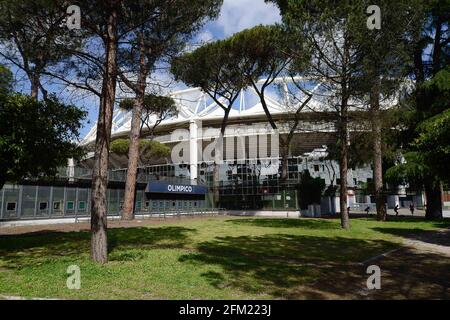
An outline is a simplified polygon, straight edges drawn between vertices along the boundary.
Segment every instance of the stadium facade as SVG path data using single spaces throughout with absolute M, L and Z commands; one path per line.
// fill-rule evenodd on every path
M 293 112 L 276 98 L 268 98 L 268 107 L 279 129 L 275 133 L 270 126 L 261 104 L 252 90 L 243 91 L 237 104 L 230 113 L 222 149 L 222 160 L 215 169 L 215 162 L 211 156 L 211 147 L 219 135 L 224 112 L 221 108 L 198 89 L 187 89 L 170 94 L 177 104 L 178 115 L 162 121 L 155 131 L 154 139 L 170 147 L 172 151 L 172 157 L 141 162 L 138 172 L 135 214 L 148 214 L 170 210 L 192 210 L 214 207 L 213 195 L 214 175 L 218 176 L 219 207 L 230 210 L 287 211 L 300 212 L 298 187 L 302 172 L 307 170 L 311 176 L 323 179 L 327 187 L 339 185 L 340 180 L 338 163 L 327 158 L 327 146 L 337 143 L 336 126 L 332 111 L 319 101 L 313 99 L 307 108 L 301 112 L 301 119 L 292 141 L 288 161 L 287 179 L 281 180 L 282 165 L 277 138 L 289 132 Z M 0 194 L 0 219 L 5 220 L 43 218 L 76 217 L 89 215 L 90 201 L 90 187 L 93 163 L 93 147 L 96 135 L 96 124 L 80 143 L 88 150 L 87 156 L 80 162 L 69 161 L 67 168 L 61 168 L 58 178 L 45 181 L 28 180 L 19 185 L 5 185 Z M 127 156 L 110 153 L 110 162 L 108 201 L 108 215 L 120 215 L 123 200 L 127 161 Z M 347 179 L 349 187 L 348 200 L 349 206 L 354 207 L 360 204 L 374 206 L 372 197 L 361 191 L 363 185 L 371 182 L 373 173 L 370 164 L 359 167 L 350 168 Z M 130 130 L 131 113 L 117 108 L 113 121 L 112 139 L 127 138 Z M 303 214 L 337 213 L 339 197 L 333 192 L 322 198 L 321 204 L 302 211 Z M 405 207 L 412 201 L 421 206 L 424 201 L 422 194 L 409 194 L 400 189 L 388 198 L 388 206 L 392 207 L 397 203 Z M 361 131 L 359 123 L 350 123 L 350 134 Z M 149 132 L 144 125 L 143 139 L 147 138 Z M 157 119 L 150 117 L 149 122 L 154 123 Z

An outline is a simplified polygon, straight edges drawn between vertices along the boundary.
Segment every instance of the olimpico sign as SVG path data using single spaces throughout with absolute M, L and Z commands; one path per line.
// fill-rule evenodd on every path
M 168 185 L 167 188 L 168 191 L 171 192 L 175 192 L 192 193 L 193 191 L 193 187 L 189 185 Z
M 173 184 L 162 181 L 153 181 L 149 182 L 145 191 L 147 193 L 179 194 L 200 195 L 204 195 L 207 193 L 207 189 L 205 186 L 195 185 L 183 185 Z

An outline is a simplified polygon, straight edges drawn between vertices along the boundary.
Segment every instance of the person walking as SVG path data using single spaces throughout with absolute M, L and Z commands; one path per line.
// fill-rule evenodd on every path
M 399 213 L 399 206 L 397 203 L 394 208 L 394 211 L 396 214 L 397 217 Z
M 414 213 L 415 208 L 414 203 L 411 203 L 409 207 L 409 208 L 413 217 Z
M 368 217 L 370 213 L 370 206 L 366 206 L 368 207 L 364 210 L 366 213 Z

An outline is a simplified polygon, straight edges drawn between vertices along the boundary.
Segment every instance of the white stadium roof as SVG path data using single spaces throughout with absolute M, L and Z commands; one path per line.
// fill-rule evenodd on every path
M 193 120 L 206 121 L 216 120 L 220 121 L 224 115 L 224 110 L 205 93 L 198 88 L 192 88 L 173 92 L 169 96 L 173 98 L 178 109 L 178 115 L 162 121 L 158 128 L 169 128 L 178 125 L 188 123 Z M 243 120 L 252 118 L 265 116 L 266 115 L 253 87 L 241 92 L 229 115 L 229 121 L 238 119 Z M 277 115 L 291 112 L 296 110 L 300 104 L 297 100 L 295 104 L 288 100 L 290 95 L 285 93 L 282 98 L 280 92 L 289 92 L 288 83 L 292 80 L 284 78 L 277 78 L 274 83 L 280 86 L 281 90 L 270 89 L 266 91 L 266 100 L 269 110 L 272 115 Z M 114 112 L 112 127 L 112 136 L 126 135 L 130 130 L 131 122 L 131 111 L 124 110 L 117 107 Z M 328 111 L 333 110 L 323 102 L 318 100 L 315 94 L 312 99 L 308 104 L 308 108 L 306 108 L 301 112 L 322 111 Z M 88 145 L 95 141 L 97 124 L 95 123 L 89 132 L 81 142 L 81 145 Z M 155 116 L 149 118 L 149 126 L 157 120 Z M 316 85 L 310 92 L 315 92 L 320 85 Z M 298 78 L 296 80 L 302 81 L 304 79 Z M 287 103 L 279 103 L 284 100 Z

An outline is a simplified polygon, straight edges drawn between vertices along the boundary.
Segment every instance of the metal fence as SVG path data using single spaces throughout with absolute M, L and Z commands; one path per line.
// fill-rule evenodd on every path
M 74 218 L 89 217 L 90 213 L 91 199 L 91 192 L 90 188 L 62 186 L 11 185 L 5 185 L 0 192 L 0 220 L 15 220 L 61 218 L 63 217 Z M 207 201 L 203 200 L 166 200 L 148 199 L 145 194 L 144 190 L 138 190 L 136 194 L 135 205 L 135 215 L 149 215 L 154 216 L 163 215 L 167 216 L 180 214 L 186 211 L 188 215 L 195 211 L 200 213 L 209 211 Z M 108 216 L 120 216 L 124 198 L 124 189 L 108 189 L 107 194 L 107 206 Z

